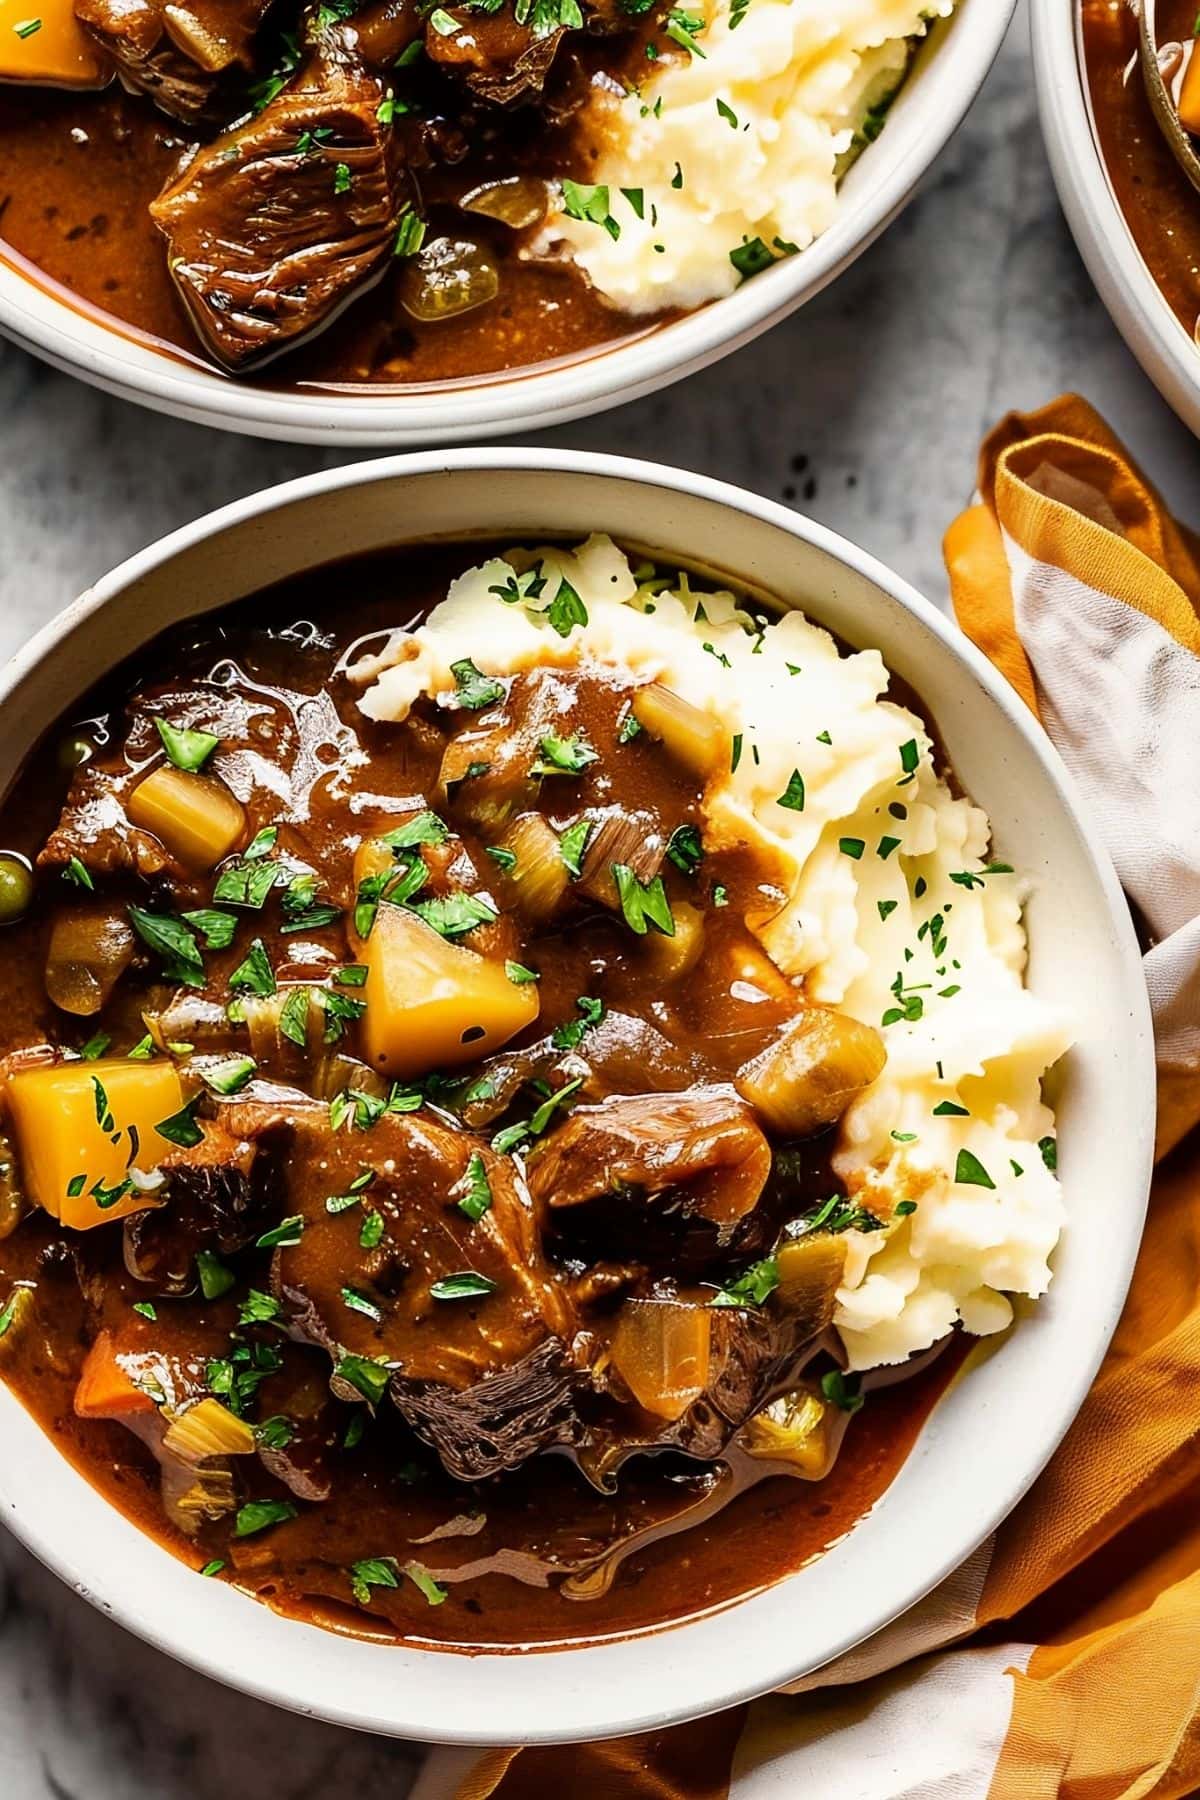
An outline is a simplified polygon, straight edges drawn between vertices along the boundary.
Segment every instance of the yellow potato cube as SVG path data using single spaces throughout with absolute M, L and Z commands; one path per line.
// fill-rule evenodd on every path
M 374 1066 L 403 1079 L 470 1061 L 494 1051 L 537 1018 L 540 1007 L 535 983 L 513 983 L 503 966 L 444 939 L 418 916 L 397 906 L 381 905 L 362 954 L 368 970 L 363 992 L 367 1007 L 363 1021 L 368 1057 Z
M 245 816 L 239 801 L 215 778 L 197 773 L 188 773 L 165 763 L 156 768 L 130 795 L 127 805 L 128 817 L 140 828 L 154 834 L 181 862 L 200 873 L 210 870 L 233 849 L 245 830 Z
M 177 1068 L 168 1061 L 135 1062 L 112 1058 L 66 1062 L 21 1071 L 11 1076 L 3 1090 L 26 1197 L 66 1225 L 79 1230 L 112 1221 L 148 1205 L 145 1193 L 124 1187 L 130 1168 L 149 1173 L 174 1146 L 155 1127 L 180 1111 L 185 1101 Z
M 75 18 L 73 0 L 0 0 L 0 82 L 15 82 L 71 88 L 99 88 L 111 81 L 112 65 Z

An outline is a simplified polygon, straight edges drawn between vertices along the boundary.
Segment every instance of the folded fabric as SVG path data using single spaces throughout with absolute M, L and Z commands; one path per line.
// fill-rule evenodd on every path
M 1200 633 L 1200 539 L 1175 521 L 1100 418 L 1080 399 L 1066 396 L 1034 415 L 1008 417 L 983 445 L 977 502 L 949 528 L 946 553 L 957 620 L 1039 716 L 1085 794 L 1144 932 L 1159 1065 L 1159 1165 L 1131 1296 L 1103 1368 L 1062 1448 L 1021 1505 L 989 1542 L 907 1616 L 783 1695 L 694 1724 L 603 1745 L 431 1755 L 412 1800 L 527 1800 L 560 1792 L 578 1800 L 761 1800 L 1185 1800 L 1200 1788 L 1200 1132 L 1183 1141 L 1200 1116 Z

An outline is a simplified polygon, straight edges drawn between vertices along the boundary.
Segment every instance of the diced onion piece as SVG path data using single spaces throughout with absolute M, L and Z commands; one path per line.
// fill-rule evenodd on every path
M 665 984 L 681 978 L 696 966 L 704 950 L 704 926 L 702 914 L 688 903 L 675 901 L 671 907 L 676 930 L 672 936 L 650 931 L 642 942 L 643 959 L 661 983 Z
M 883 1040 L 875 1029 L 833 1009 L 812 1005 L 784 1027 L 779 1037 L 742 1068 L 734 1084 L 770 1127 L 788 1136 L 808 1136 L 836 1122 L 858 1094 L 879 1076 L 887 1060 Z
M 149 1173 L 173 1147 L 155 1128 L 181 1110 L 184 1100 L 178 1069 L 170 1061 L 76 1060 L 17 1072 L 8 1079 L 4 1093 L 27 1197 L 69 1228 L 84 1229 L 107 1223 L 147 1206 L 147 1196 L 134 1185 L 121 1192 L 133 1169 Z
M 256 1447 L 255 1435 L 251 1427 L 214 1398 L 204 1398 L 175 1416 L 169 1425 L 163 1440 L 164 1449 L 188 1463 L 196 1464 L 213 1457 L 252 1454 Z
M 219 74 L 238 59 L 238 53 L 230 42 L 212 33 L 193 10 L 176 4 L 167 4 L 163 10 L 163 18 L 169 36 L 188 57 L 207 73 Z
M 516 862 L 508 872 L 508 880 L 516 894 L 519 910 L 531 923 L 542 923 L 553 915 L 570 885 L 570 875 L 563 861 L 559 837 L 540 814 L 530 813 L 518 818 L 502 840 L 502 847 L 516 856 Z
M 204 1521 L 218 1519 L 233 1511 L 237 1502 L 232 1472 L 218 1464 L 196 1469 L 178 1462 L 168 1462 L 163 1465 L 161 1490 L 164 1510 L 172 1524 L 187 1535 L 195 1536 Z
M 639 724 L 653 737 L 661 741 L 666 749 L 682 766 L 701 778 L 707 778 L 728 754 L 729 737 L 725 727 L 716 717 L 703 711 L 658 682 L 637 690 L 632 703 L 632 710 Z
M 124 914 L 113 911 L 101 903 L 66 905 L 56 912 L 48 946 L 45 979 L 46 992 L 54 1005 L 76 1016 L 92 1016 L 102 1009 L 131 960 L 136 946 L 133 931 Z
M 831 1323 L 836 1303 L 837 1290 L 843 1277 L 848 1244 L 844 1236 L 826 1232 L 783 1241 L 774 1253 L 779 1285 L 772 1296 L 772 1304 L 789 1315 L 795 1329 L 806 1337 L 815 1337 Z
M 435 322 L 456 316 L 490 302 L 499 291 L 499 277 L 496 268 L 480 245 L 468 240 L 459 240 L 442 237 L 428 241 L 417 254 L 404 262 L 399 279 L 399 298 L 406 311 L 421 322 Z
M 525 229 L 541 221 L 549 210 L 549 193 L 546 183 L 541 178 L 520 175 L 481 184 L 464 195 L 459 203 L 463 209 L 492 218 L 515 230 Z
M 154 834 L 187 868 L 207 873 L 233 849 L 245 831 L 245 815 L 239 802 L 216 777 L 184 771 L 163 763 L 134 789 L 127 803 L 128 816 L 135 825 Z
M 0 1240 L 7 1238 L 15 1229 L 26 1212 L 26 1205 L 18 1178 L 15 1159 L 7 1138 L 0 1134 Z
M 420 917 L 401 908 L 382 905 L 363 953 L 368 972 L 362 995 L 367 1003 L 363 1023 L 367 1053 L 373 1066 L 404 1079 L 472 1060 L 496 1050 L 537 1018 L 539 1007 L 536 982 L 513 983 L 502 965 L 444 939 Z
M 708 1382 L 712 1317 L 708 1308 L 674 1302 L 631 1299 L 622 1306 L 610 1347 L 611 1361 L 639 1405 L 664 1419 L 677 1420 L 703 1392 Z
M 1178 106 L 1178 113 L 1181 124 L 1188 133 L 1194 136 L 1200 136 L 1200 51 L 1197 47 L 1197 43 L 1193 42 L 1181 83 Z
M 823 1479 L 832 1466 L 836 1453 L 841 1420 L 837 1409 L 811 1390 L 800 1388 L 777 1399 L 750 1420 L 737 1437 L 738 1446 L 752 1457 L 787 1464 L 801 1476 L 814 1481 Z
M 4 1299 L 0 1300 L 0 1318 L 5 1319 L 5 1328 L 0 1337 L 0 1359 L 10 1354 L 19 1340 L 21 1334 L 30 1321 L 35 1305 L 35 1284 L 26 1282 L 18 1282 Z

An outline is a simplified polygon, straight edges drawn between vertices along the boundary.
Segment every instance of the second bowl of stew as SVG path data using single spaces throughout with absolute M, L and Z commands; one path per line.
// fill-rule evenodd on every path
M 961 118 L 1001 43 L 1012 0 L 940 0 L 932 7 L 878 0 L 835 14 L 815 0 L 715 0 L 695 11 L 637 0 L 471 0 L 452 10 L 406 0 L 180 6 L 154 1 L 50 0 L 37 12 L 0 0 L 0 329 L 62 367 L 168 412 L 270 436 L 382 444 L 451 439 L 550 423 L 611 405 L 703 365 L 788 313 L 845 267 L 895 213 Z
M 1051 753 L 1005 687 L 922 600 L 856 550 L 780 508 L 697 479 L 620 461 L 493 452 L 383 462 L 298 483 L 205 520 L 106 578 L 8 671 L 0 714 L 0 873 L 5 999 L 0 1037 L 0 1497 L 4 1520 L 78 1588 L 174 1655 L 267 1698 L 370 1728 L 465 1742 L 591 1737 L 697 1713 L 797 1677 L 882 1625 L 965 1557 L 1022 1493 L 1073 1417 L 1120 1308 L 1140 1230 L 1153 1125 L 1152 1068 L 1137 947 L 1115 883 Z

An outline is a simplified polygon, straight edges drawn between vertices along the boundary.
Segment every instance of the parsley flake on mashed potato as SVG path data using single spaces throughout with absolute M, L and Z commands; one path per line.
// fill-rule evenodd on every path
M 683 0 L 670 14 L 668 36 L 682 52 L 649 64 L 638 92 L 619 95 L 609 83 L 595 86 L 581 128 L 595 155 L 585 159 L 587 189 L 565 182 L 566 197 L 537 247 L 564 246 L 601 294 L 632 314 L 693 307 L 725 295 L 776 256 L 804 249 L 834 222 L 839 180 L 856 152 L 879 131 L 887 103 L 905 77 L 914 45 L 931 21 L 952 13 L 953 0 Z
M 641 585 L 625 553 L 606 536 L 594 536 L 573 552 L 553 547 L 513 550 L 461 575 L 419 628 L 395 634 L 381 654 L 355 665 L 363 712 L 379 720 L 402 720 L 419 697 L 454 689 L 453 665 L 468 656 L 485 677 L 593 660 L 626 672 L 633 683 L 659 681 L 728 728 L 730 755 L 706 785 L 702 805 L 706 846 L 747 844 L 760 853 L 781 902 L 747 922 L 777 966 L 811 997 L 881 1029 L 887 1052 L 886 1068 L 843 1117 L 833 1161 L 851 1199 L 886 1224 L 881 1230 L 852 1231 L 836 1320 L 853 1369 L 899 1362 L 934 1343 L 958 1321 L 979 1336 L 1002 1329 L 1013 1316 L 1007 1294 L 1041 1295 L 1065 1217 L 1054 1165 L 1054 1116 L 1042 1099 L 1041 1077 L 1071 1044 L 1069 1021 L 1023 986 L 1026 955 L 1021 876 L 992 851 L 988 817 L 936 772 L 930 733 L 916 711 L 887 698 L 888 672 L 877 650 L 843 653 L 830 635 L 794 610 L 762 624 L 730 592 L 710 591 L 683 574 Z M 579 602 L 580 622 L 552 621 L 545 601 L 566 581 Z

